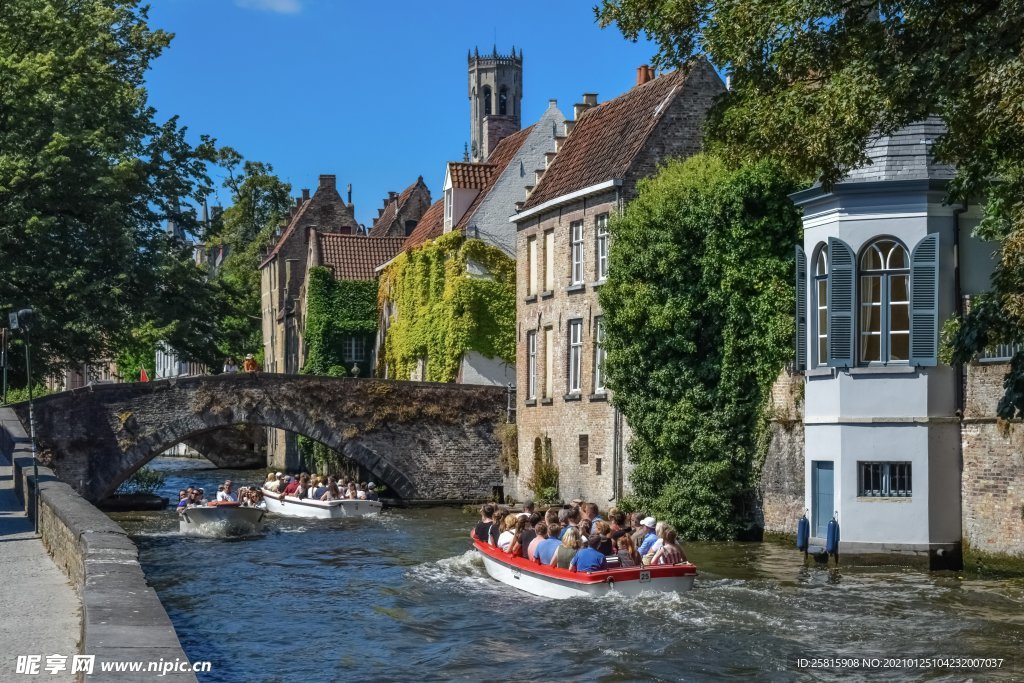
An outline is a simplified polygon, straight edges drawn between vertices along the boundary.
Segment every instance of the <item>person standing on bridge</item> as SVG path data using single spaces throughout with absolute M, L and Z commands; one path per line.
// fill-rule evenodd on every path
M 253 374 L 257 373 L 260 369 L 259 365 L 254 358 L 253 354 L 247 354 L 244 360 L 243 369 L 246 373 Z
M 237 373 L 239 369 L 235 360 L 233 357 L 228 357 L 225 361 L 223 368 L 223 374 L 233 374 Z

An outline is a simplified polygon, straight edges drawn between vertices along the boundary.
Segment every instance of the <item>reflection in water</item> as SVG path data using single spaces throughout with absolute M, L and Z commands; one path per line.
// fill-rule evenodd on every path
M 632 599 L 611 596 L 554 602 L 516 591 L 489 578 L 468 544 L 467 531 L 474 519 L 458 510 L 439 508 L 423 510 L 389 510 L 374 518 L 329 520 L 271 518 L 265 536 L 239 540 L 181 537 L 174 512 L 113 515 L 136 538 L 147 577 L 162 599 L 190 658 L 213 661 L 214 670 L 202 681 L 438 680 L 710 680 L 741 676 L 757 680 L 831 680 L 836 672 L 796 668 L 798 657 L 1007 657 L 1001 671 L 895 671 L 853 674 L 877 680 L 1012 680 L 1024 678 L 1024 659 L 1017 654 L 1024 643 L 1024 582 L 1016 579 L 963 579 L 955 575 L 896 568 L 804 567 L 800 553 L 781 544 L 688 544 L 685 550 L 702 571 L 693 591 L 683 595 L 646 595 Z M 156 465 L 169 471 L 165 495 L 194 482 L 210 489 L 227 476 L 238 482 L 259 480 L 259 473 L 215 470 L 181 471 L 183 461 L 163 460 Z

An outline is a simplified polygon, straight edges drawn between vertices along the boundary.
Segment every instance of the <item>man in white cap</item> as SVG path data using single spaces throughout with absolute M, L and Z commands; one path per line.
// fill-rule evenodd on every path
M 243 363 L 243 370 L 248 373 L 252 374 L 258 372 L 260 368 L 259 365 L 252 354 L 247 354 Z
M 647 553 L 657 540 L 657 536 L 655 532 L 656 522 L 655 518 L 649 516 L 640 521 L 640 525 L 646 529 L 641 545 L 638 549 L 638 553 L 643 556 Z

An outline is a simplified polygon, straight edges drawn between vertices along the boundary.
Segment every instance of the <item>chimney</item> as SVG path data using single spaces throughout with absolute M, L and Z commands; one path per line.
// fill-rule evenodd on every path
M 598 104 L 598 95 L 595 93 L 583 93 L 583 101 L 587 108 L 593 107 Z
M 654 79 L 655 76 L 654 71 L 649 65 L 643 65 L 637 68 L 636 85 L 642 85 Z
M 307 188 L 303 188 L 301 193 L 303 201 L 307 201 L 310 197 L 310 190 Z
M 565 136 L 568 137 L 572 132 L 576 124 L 576 120 L 568 120 L 564 122 L 565 130 Z
M 352 185 L 350 182 L 347 186 L 347 204 L 352 205 Z
M 557 152 L 545 152 L 545 168 L 550 167 L 551 162 L 556 158 Z
M 302 198 L 300 197 L 296 197 L 295 200 L 295 207 L 300 207 L 302 204 Z
M 574 119 L 578 121 L 581 116 L 586 109 L 586 105 L 582 103 L 577 103 L 573 105 L 573 109 Z
M 321 174 L 319 177 L 319 182 L 318 189 L 336 189 L 336 175 L 330 174 Z

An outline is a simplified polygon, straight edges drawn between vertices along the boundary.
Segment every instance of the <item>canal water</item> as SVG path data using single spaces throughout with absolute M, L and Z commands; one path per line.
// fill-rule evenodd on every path
M 850 680 L 1024 680 L 1024 579 L 978 577 L 895 568 L 804 568 L 799 554 L 787 544 L 688 544 L 685 550 L 701 571 L 694 589 L 687 594 L 546 601 L 492 581 L 468 546 L 467 532 L 477 518 L 454 508 L 388 510 L 373 518 L 325 521 L 273 518 L 265 535 L 236 541 L 180 536 L 175 512 L 113 514 L 137 542 L 146 576 L 165 606 L 190 659 L 212 661 L 213 670 L 200 681 L 258 682 L 380 680 L 409 681 L 451 680 L 698 681 L 739 677 L 759 681 L 832 680 L 840 670 L 810 667 L 815 658 L 1002 658 L 1002 668 L 913 668 L 914 662 L 888 662 L 905 668 L 841 670 Z M 166 459 L 153 463 L 168 474 L 163 494 L 175 499 L 177 490 L 193 483 L 213 492 L 223 479 L 256 483 L 260 473 L 211 469 L 207 462 Z

